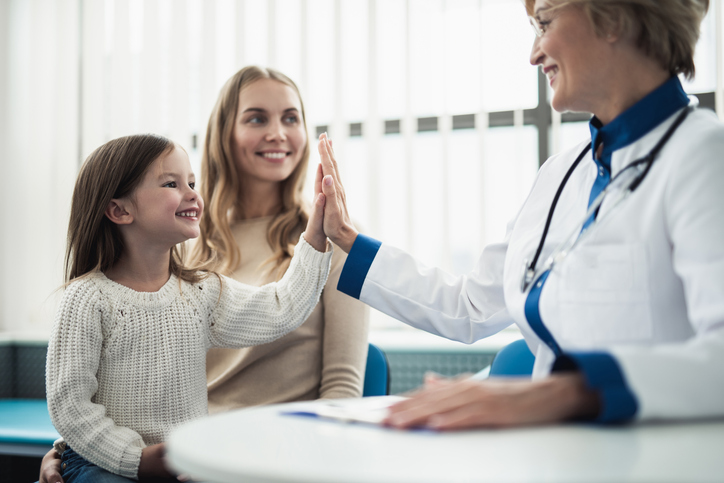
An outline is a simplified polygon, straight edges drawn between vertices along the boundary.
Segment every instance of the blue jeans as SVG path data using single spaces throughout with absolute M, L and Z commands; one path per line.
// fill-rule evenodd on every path
M 138 483 L 167 483 L 180 481 L 175 478 L 140 478 L 138 482 L 129 478 L 123 477 L 103 469 L 89 462 L 74 451 L 69 446 L 63 453 L 61 460 L 61 475 L 66 483 L 125 483 L 129 482 Z
M 123 483 L 134 482 L 134 480 L 115 474 L 103 469 L 96 465 L 89 462 L 70 448 L 67 448 L 63 453 L 61 460 L 61 474 L 65 483 Z

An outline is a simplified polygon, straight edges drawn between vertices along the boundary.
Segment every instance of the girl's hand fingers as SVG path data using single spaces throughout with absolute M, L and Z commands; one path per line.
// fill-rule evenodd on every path
M 323 177 L 322 166 L 320 162 L 317 169 L 315 179 L 314 186 L 315 202 L 317 194 L 322 192 L 322 181 Z
M 327 199 L 326 208 L 326 216 L 332 217 L 338 214 L 339 210 L 339 201 L 337 196 L 337 192 L 334 179 L 331 175 L 326 175 L 322 181 L 322 192 Z
M 324 221 L 325 197 L 323 193 L 318 193 L 315 198 L 308 222 L 304 235 L 305 240 L 319 252 L 325 252 L 327 247 L 325 234 L 323 225 Z

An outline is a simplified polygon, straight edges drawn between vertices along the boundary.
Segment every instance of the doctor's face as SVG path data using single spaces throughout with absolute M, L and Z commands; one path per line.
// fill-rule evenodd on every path
M 566 111 L 589 112 L 596 113 L 598 104 L 607 102 L 608 96 L 605 92 L 607 55 L 610 50 L 610 40 L 598 37 L 589 19 L 583 11 L 575 5 L 549 0 L 535 0 L 533 15 L 541 36 L 536 36 L 529 61 L 534 65 L 540 65 L 547 78 L 554 93 L 551 103 L 553 108 L 560 112 Z

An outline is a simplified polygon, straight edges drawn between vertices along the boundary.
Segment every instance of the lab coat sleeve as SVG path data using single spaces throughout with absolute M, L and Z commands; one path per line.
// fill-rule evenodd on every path
M 498 332 L 513 322 L 505 308 L 503 292 L 503 267 L 507 244 L 503 243 L 487 247 L 481 257 L 476 270 L 466 275 L 454 276 L 439 269 L 427 267 L 405 252 L 360 234 L 351 249 L 338 283 L 338 289 L 387 314 L 412 326 L 449 339 L 470 343 Z
M 619 421 L 634 418 L 638 420 L 720 417 L 724 416 L 724 292 L 724 193 L 724 157 L 724 128 L 709 128 L 710 124 L 697 127 L 689 148 L 678 153 L 681 158 L 669 177 L 664 199 L 668 237 L 672 246 L 672 261 L 674 269 L 682 282 L 689 321 L 695 334 L 687 341 L 648 346 L 615 346 L 606 353 L 582 353 L 566 354 L 584 374 L 589 385 L 599 391 L 603 407 L 599 420 L 604 421 Z M 557 361 L 554 369 L 564 367 L 566 361 Z

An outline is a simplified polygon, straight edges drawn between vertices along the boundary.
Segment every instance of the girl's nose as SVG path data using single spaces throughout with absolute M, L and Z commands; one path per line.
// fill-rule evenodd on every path
M 198 193 L 194 190 L 196 189 L 191 187 L 187 185 L 187 188 L 184 195 L 185 199 L 189 201 L 194 201 L 198 199 L 199 197 Z

